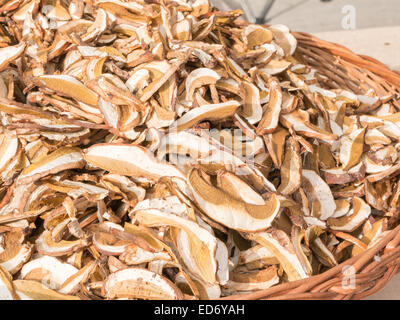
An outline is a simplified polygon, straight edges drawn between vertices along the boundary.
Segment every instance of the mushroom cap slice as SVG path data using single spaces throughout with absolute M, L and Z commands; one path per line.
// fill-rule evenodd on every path
M 364 140 L 365 128 L 361 128 L 353 132 L 348 136 L 343 136 L 340 140 L 341 145 L 340 146 L 340 160 L 343 166 L 343 170 L 346 170 L 352 167 L 358 163 L 362 155 L 363 150 Z
M 50 231 L 44 231 L 36 241 L 36 247 L 38 252 L 44 255 L 55 256 L 53 257 L 62 256 L 74 252 L 87 245 L 87 240 L 81 239 L 70 241 L 62 240 L 58 242 L 53 242 Z
M 67 263 L 62 262 L 56 258 L 49 256 L 43 256 L 36 259 L 31 260 L 22 267 L 20 275 L 20 278 L 24 280 L 34 280 L 40 282 L 45 285 L 49 288 L 54 290 L 58 290 L 66 280 L 77 272 L 78 272 L 78 269 L 71 265 Z
M 289 281 L 293 281 L 301 279 L 307 278 L 308 276 L 303 267 L 301 262 L 297 256 L 294 248 L 292 243 L 291 243 L 290 239 L 284 231 L 275 229 L 272 229 L 268 232 L 264 232 L 260 233 L 250 234 L 251 239 L 257 242 L 261 245 L 266 247 L 278 260 L 288 277 Z
M 149 227 L 160 226 L 170 226 L 183 230 L 184 232 L 176 234 L 176 241 L 181 250 L 181 255 L 187 256 L 186 262 L 190 265 L 192 265 L 194 273 L 201 277 L 204 282 L 211 284 L 216 282 L 217 263 L 215 259 L 215 255 L 217 248 L 217 242 L 215 237 L 210 232 L 193 221 L 183 218 L 172 213 L 168 213 L 157 209 L 138 209 L 140 210 L 134 211 L 135 219 L 144 225 Z
M 205 85 L 215 84 L 221 78 L 219 74 L 213 70 L 208 68 L 199 68 L 192 71 L 187 77 L 185 82 L 186 92 L 186 101 L 192 101 L 195 90 Z
M 0 71 L 2 71 L 8 64 L 10 62 L 18 58 L 24 51 L 26 46 L 25 42 L 20 41 L 20 43 L 14 46 L 9 46 L 1 48 L 0 49 Z
M 257 134 L 261 135 L 269 133 L 274 132 L 278 126 L 280 113 L 282 107 L 283 97 L 281 89 L 279 84 L 277 80 L 271 77 L 268 82 L 269 89 L 270 91 L 270 95 L 268 103 L 264 107 L 264 112 L 262 118 L 259 123 L 257 129 Z
M 237 200 L 228 193 L 211 185 L 202 178 L 198 170 L 194 169 L 189 173 L 188 181 L 192 190 L 193 195 L 196 202 L 203 211 L 212 219 L 232 229 L 247 232 L 253 232 L 265 230 L 270 227 L 272 222 L 278 213 L 280 208 L 280 203 L 275 194 L 272 194 L 268 201 L 263 205 L 256 205 Z
M 39 282 L 32 280 L 14 280 L 13 283 L 16 292 L 22 300 L 80 300 L 78 297 L 70 295 L 66 295 L 53 290 L 48 288 L 44 285 Z
M 0 265 L 0 300 L 19 300 L 19 296 L 16 293 L 13 284 L 12 280 L 12 276 L 2 267 Z
M 140 268 L 129 268 L 117 271 L 108 276 L 104 283 L 105 296 L 110 299 L 121 298 L 143 299 L 156 300 L 179 300 L 183 299 L 183 295 L 179 289 L 169 280 L 153 272 Z
M 253 84 L 249 82 L 243 81 L 241 85 L 244 93 L 244 102 L 243 106 L 240 111 L 239 114 L 247 120 L 250 124 L 254 124 L 260 121 L 262 117 L 263 112 L 260 99 L 260 92 L 258 88 Z
M 163 176 L 174 176 L 186 179 L 183 173 L 172 165 L 158 161 L 146 148 L 140 146 L 125 144 L 109 144 L 105 143 L 92 146 L 84 151 L 84 159 L 92 165 L 108 171 L 112 173 L 130 176 L 137 178 L 141 177 L 156 181 Z
M 240 103 L 235 100 L 231 100 L 223 103 L 203 105 L 197 108 L 192 109 L 185 114 L 177 120 L 171 125 L 171 131 L 175 130 L 179 131 L 187 129 L 192 127 L 198 123 L 204 120 L 221 120 L 233 116 L 240 105 Z
M 69 169 L 82 168 L 84 165 L 84 161 L 82 155 L 81 149 L 74 147 L 63 147 L 58 149 L 50 154 L 43 157 L 39 160 L 33 163 L 22 171 L 17 181 L 20 184 L 24 184 L 28 183 L 33 182 L 45 176 L 57 173 L 64 170 Z
M 326 183 L 315 171 L 311 170 L 302 170 L 302 185 L 309 199 L 310 203 L 317 203 L 317 207 L 319 208 L 319 212 L 317 217 L 322 220 L 326 220 L 333 215 L 336 209 L 336 204 L 333 197 L 332 193 L 329 187 Z
M 81 83 L 80 81 L 73 77 L 68 75 L 43 75 L 36 78 L 35 83 L 41 87 L 44 87 L 55 91 L 61 94 L 75 99 L 80 102 L 87 104 L 91 106 L 97 106 L 98 102 L 98 95 L 94 92 Z
M 289 195 L 295 192 L 299 188 L 301 184 L 302 172 L 302 160 L 300 154 L 300 150 L 299 146 L 297 142 L 294 138 L 288 138 L 287 143 L 286 150 L 283 163 L 281 167 L 281 183 L 278 188 L 278 192 L 282 193 L 284 195 Z
M 230 272 L 230 279 L 224 287 L 227 289 L 238 291 L 246 291 L 261 290 L 269 288 L 275 284 L 279 283 L 279 278 L 276 266 L 271 266 L 265 269 L 246 272 Z
M 348 215 L 337 218 L 329 218 L 328 223 L 329 227 L 333 230 L 341 231 L 352 232 L 362 225 L 363 222 L 368 218 L 371 213 L 371 208 L 365 201 L 358 197 L 353 197 L 353 207 L 350 211 Z

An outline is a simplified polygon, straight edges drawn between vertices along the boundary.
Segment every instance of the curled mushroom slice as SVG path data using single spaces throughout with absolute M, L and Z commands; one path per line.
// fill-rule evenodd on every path
M 261 135 L 262 134 L 270 133 L 275 131 L 278 125 L 282 104 L 282 92 L 279 84 L 277 80 L 271 77 L 268 82 L 268 86 L 270 91 L 269 96 L 270 94 L 269 101 L 264 107 L 263 115 L 257 127 L 257 134 Z
M 297 45 L 297 41 L 295 37 L 291 34 L 289 29 L 284 25 L 278 24 L 280 25 L 273 25 L 267 28 L 273 33 L 273 37 L 276 43 L 281 47 L 284 52 L 286 56 L 291 55 L 293 55 L 296 49 Z
M 96 261 L 92 261 L 88 263 L 82 268 L 74 274 L 67 278 L 63 283 L 59 289 L 58 292 L 69 295 L 74 294 L 80 289 L 81 283 L 85 283 L 90 276 L 94 272 L 97 265 Z
M 0 71 L 4 69 L 11 62 L 19 57 L 24 51 L 26 46 L 25 42 L 20 42 L 20 43 L 14 46 L 9 46 L 1 48 L 0 49 Z
M 228 193 L 220 189 L 213 186 L 203 179 L 198 170 L 194 169 L 189 174 L 188 181 L 192 189 L 193 195 L 196 202 L 203 211 L 212 219 L 228 227 L 239 231 L 252 232 L 265 230 L 269 227 L 279 211 L 280 207 L 280 203 L 276 196 L 273 194 L 264 205 L 256 205 L 237 200 Z
M 311 170 L 302 170 L 302 186 L 307 195 L 310 202 L 315 209 L 314 213 L 316 217 L 322 220 L 326 220 L 333 215 L 336 209 L 336 204 L 333 197 L 332 193 L 329 187 L 326 183 L 315 171 Z
M 266 43 L 270 43 L 273 39 L 273 33 L 268 29 L 258 25 L 249 25 L 243 30 L 245 39 L 245 43 L 246 43 L 249 49 L 251 49 L 257 46 L 259 46 Z
M 251 124 L 257 123 L 261 120 L 263 111 L 261 105 L 260 96 L 260 92 L 257 87 L 253 84 L 245 81 L 243 81 L 241 85 L 244 93 L 244 102 L 243 106 L 240 111 L 239 114 L 243 117 Z
M 157 260 L 161 260 L 170 261 L 171 259 L 170 255 L 166 252 L 153 252 L 147 251 L 141 248 L 134 244 L 130 244 L 124 248 L 124 250 L 120 256 L 119 259 L 127 265 L 136 265 Z
M 332 267 L 338 264 L 333 254 L 332 253 L 323 242 L 319 236 L 315 240 L 310 243 L 310 247 L 313 251 L 317 257 L 320 262 L 324 265 L 328 267 Z
M 87 245 L 87 240 L 81 239 L 70 241 L 62 240 L 58 242 L 53 242 L 50 231 L 44 231 L 36 241 L 36 248 L 40 254 L 52 256 L 56 257 L 65 255 L 76 251 Z
M 279 281 L 279 277 L 277 273 L 277 269 L 274 265 L 262 270 L 257 270 L 245 272 L 236 272 L 234 271 L 230 273 L 230 279 L 224 287 L 229 290 L 238 291 L 246 291 L 261 290 L 266 289 L 278 283 Z
M 191 72 L 186 79 L 185 83 L 186 91 L 186 101 L 192 101 L 194 92 L 198 88 L 203 86 L 213 84 L 214 86 L 220 78 L 219 74 L 213 70 L 208 68 L 198 68 Z
M 124 144 L 109 144 L 105 143 L 92 146 L 84 151 L 84 159 L 92 165 L 108 171 L 112 173 L 130 176 L 137 178 L 144 177 L 156 181 L 163 176 L 174 176 L 186 179 L 183 173 L 170 164 L 157 161 L 151 153 L 146 148 L 139 146 Z
M 43 256 L 32 260 L 25 264 L 21 270 L 20 279 L 29 280 L 34 280 L 40 282 L 49 288 L 54 290 L 58 290 L 67 279 L 76 273 L 78 269 L 68 263 L 64 263 L 60 261 L 56 258 L 48 256 Z
M 81 300 L 77 297 L 72 295 L 68 295 L 60 293 L 49 288 L 39 282 L 32 280 L 14 280 L 13 283 L 16 292 L 21 300 Z
M 184 130 L 190 128 L 200 122 L 204 120 L 219 120 L 224 119 L 228 117 L 233 116 L 240 105 L 240 103 L 234 100 L 222 103 L 203 105 L 200 107 L 192 109 L 172 124 L 171 130 L 175 130 L 179 131 Z
M 368 218 L 371 213 L 371 208 L 365 201 L 358 197 L 353 197 L 353 207 L 347 215 L 339 218 L 329 218 L 328 223 L 329 227 L 333 230 L 341 231 L 352 232 L 362 225 L 363 222 Z
M 12 277 L 4 268 L 0 266 L 0 299 L 3 300 L 18 300 L 20 299 L 18 295 L 16 293 L 13 284 Z
M 183 299 L 183 295 L 179 289 L 169 280 L 153 272 L 140 268 L 129 268 L 117 271 L 108 276 L 104 283 L 105 296 L 110 299 L 123 298 L 157 300 L 179 300 Z
M 73 77 L 68 75 L 45 75 L 37 77 L 34 81 L 36 84 L 41 87 L 47 88 L 65 96 L 73 98 L 82 103 L 87 104 L 91 106 L 97 106 L 98 100 L 98 95 L 94 92 L 83 85 L 80 81 Z
M 292 243 L 291 243 L 290 239 L 284 231 L 275 229 L 272 229 L 268 232 L 264 232 L 260 233 L 250 234 L 250 238 L 266 248 L 278 259 L 280 264 L 286 273 L 288 277 L 289 281 L 293 281 L 306 278 L 308 277 L 305 270 L 304 270 L 301 262 L 297 256 Z
M 294 138 L 288 138 L 287 143 L 286 150 L 282 166 L 281 167 L 281 183 L 278 188 L 278 191 L 284 195 L 289 195 L 295 192 L 299 188 L 301 184 L 302 172 L 302 163 L 300 155 L 300 150 L 299 146 L 297 142 Z
M 2 171 L 11 161 L 14 157 L 16 157 L 19 147 L 19 142 L 18 137 L 10 132 L 5 132 L 0 135 L 0 171 Z
M 268 264 L 279 264 L 279 261 L 275 256 L 269 249 L 264 246 L 260 245 L 256 245 L 244 251 L 240 252 L 240 254 L 238 262 L 239 265 L 244 264 L 246 264 L 261 260 Z
M 298 110 L 288 114 L 282 114 L 281 117 L 282 124 L 289 128 L 291 127 L 297 132 L 307 137 L 313 138 L 330 141 L 334 141 L 337 140 L 337 136 L 322 129 L 317 126 L 313 125 L 309 120 L 309 115 L 306 111 Z
M 4 235 L 3 243 L 4 241 L 3 250 L 0 254 L 0 266 L 12 274 L 16 273 L 20 270 L 24 263 L 28 261 L 32 255 L 33 249 L 31 244 L 23 243 L 24 239 L 24 235 L 20 232 L 9 232 Z
M 358 163 L 361 157 L 363 150 L 364 138 L 365 130 L 364 128 L 353 131 L 349 136 L 343 136 L 340 140 L 341 145 L 340 148 L 340 160 L 343 166 L 343 170 L 346 170 L 352 167 Z
M 18 184 L 24 184 L 32 182 L 42 178 L 42 177 L 60 172 L 60 171 L 68 169 L 81 168 L 84 166 L 84 161 L 82 157 L 81 149 L 74 147 L 63 147 L 58 149 L 50 154 L 45 156 L 38 161 L 32 164 L 22 171 L 21 175 L 18 178 Z
M 181 254 L 186 256 L 186 262 L 200 278 L 206 282 L 211 284 L 216 282 L 217 263 L 215 259 L 215 254 L 217 247 L 217 242 L 214 236 L 205 229 L 192 221 L 182 217 L 155 209 L 150 209 L 144 210 L 140 209 L 134 212 L 135 218 L 141 223 L 149 227 L 156 226 L 172 226 L 181 229 L 182 233 L 177 230 L 176 238 L 177 246 L 181 249 Z

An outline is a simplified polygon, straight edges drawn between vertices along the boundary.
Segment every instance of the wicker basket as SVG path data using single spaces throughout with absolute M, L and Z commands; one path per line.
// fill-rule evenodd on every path
M 268 289 L 248 294 L 230 296 L 222 299 L 253 300 L 259 299 L 276 300 L 353 299 L 362 299 L 377 292 L 387 284 L 397 272 L 400 265 L 400 226 L 399 215 L 394 215 L 389 222 L 392 231 L 385 236 L 381 241 L 361 254 L 351 258 L 337 266 L 332 268 L 321 274 L 302 280 L 281 284 Z M 391 70 L 380 62 L 370 57 L 357 55 L 348 49 L 340 45 L 321 40 L 311 35 L 304 33 L 294 33 L 298 41 L 298 48 L 296 52 L 296 58 L 318 70 L 320 74 L 324 75 L 327 79 L 322 85 L 329 89 L 338 88 L 348 89 L 356 93 L 362 93 L 372 88 L 381 97 L 391 97 L 395 107 L 400 110 L 400 73 Z M 342 270 L 351 265 L 355 273 L 355 285 L 350 289 L 345 289 L 342 285 L 345 275 Z

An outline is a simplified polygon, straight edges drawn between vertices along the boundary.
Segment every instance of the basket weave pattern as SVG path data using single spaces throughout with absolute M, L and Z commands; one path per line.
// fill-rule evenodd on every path
M 263 290 L 248 294 L 230 296 L 222 299 L 254 300 L 258 299 L 275 300 L 293 300 L 336 299 L 341 300 L 362 299 L 377 292 L 385 286 L 397 272 L 400 266 L 400 227 L 399 214 L 395 214 L 389 221 L 391 231 L 374 246 L 360 254 L 351 258 L 321 274 L 297 281 L 285 283 Z M 315 68 L 325 78 L 321 84 L 328 89 L 341 88 L 351 90 L 358 95 L 372 89 L 382 98 L 386 97 L 392 99 L 394 106 L 400 111 L 400 73 L 391 70 L 380 62 L 370 57 L 357 55 L 348 49 L 340 45 L 321 40 L 309 34 L 296 32 L 294 34 L 299 42 L 295 57 L 302 62 Z M 355 279 L 352 286 L 343 286 L 342 284 L 348 276 L 343 271 L 349 267 L 353 268 Z

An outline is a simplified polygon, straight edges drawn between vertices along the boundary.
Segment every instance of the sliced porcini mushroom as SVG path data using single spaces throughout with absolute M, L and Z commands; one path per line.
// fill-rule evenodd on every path
M 307 137 L 319 139 L 329 141 L 333 141 L 337 140 L 337 136 L 322 129 L 310 123 L 309 119 L 309 115 L 306 111 L 298 110 L 288 114 L 281 114 L 281 120 L 282 124 L 289 128 L 291 127 L 297 132 Z
M 269 96 L 269 101 L 264 107 L 263 115 L 258 125 L 256 130 L 257 134 L 261 135 L 275 131 L 278 125 L 282 104 L 282 93 L 281 89 L 277 80 L 271 77 L 268 82 L 268 86 L 270 91 Z
M 111 299 L 120 298 L 142 299 L 153 300 L 179 300 L 183 299 L 183 295 L 179 289 L 170 281 L 162 276 L 142 268 L 128 268 L 126 269 L 117 271 L 108 276 L 104 283 L 104 290 L 107 298 Z
M 285 55 L 293 55 L 296 49 L 297 45 L 297 41 L 295 37 L 291 34 L 289 29 L 286 26 L 282 25 L 273 25 L 268 27 L 269 30 L 272 31 L 274 40 L 282 49 L 284 51 Z
M 3 300 L 18 300 L 20 299 L 18 295 L 16 293 L 14 288 L 11 274 L 8 273 L 4 268 L 0 266 L 0 299 Z
M 18 137 L 10 132 L 5 132 L 0 135 L 0 171 L 2 171 L 11 161 L 14 157 L 16 157 L 19 147 L 19 142 Z
M 305 253 L 302 246 L 302 241 L 305 237 L 305 230 L 301 229 L 300 227 L 294 226 L 292 229 L 291 237 L 293 246 L 297 256 L 301 262 L 303 266 L 303 268 L 309 276 L 312 275 L 313 271 L 310 262 Z
M 9 46 L 1 48 L 0 49 L 0 70 L 3 70 L 8 64 L 22 55 L 22 54 L 25 50 L 26 46 L 25 42 L 20 42 L 20 43 L 14 46 Z
M 20 232 L 9 232 L 4 235 L 4 240 L 3 250 L 0 254 L 0 266 L 12 274 L 16 273 L 20 270 L 24 263 L 28 261 L 32 255 L 33 249 L 31 244 L 23 243 L 24 239 L 24 235 Z
M 371 229 L 364 233 L 361 239 L 360 238 L 361 242 L 362 242 L 368 246 L 370 243 L 374 241 L 384 233 L 387 229 L 387 218 L 383 218 L 378 220 L 372 224 Z M 352 256 L 356 256 L 366 250 L 359 246 L 353 246 L 352 252 Z
M 343 170 L 346 170 L 352 167 L 358 163 L 361 157 L 363 149 L 365 129 L 362 128 L 354 131 L 348 136 L 342 136 L 340 140 L 340 160 L 343 166 Z
M 216 282 L 217 263 L 215 259 L 215 254 L 217 247 L 217 242 L 215 237 L 206 230 L 193 221 L 178 216 L 174 214 L 169 213 L 156 209 L 135 209 L 134 214 L 136 220 L 145 225 L 150 227 L 155 226 L 172 226 L 176 228 L 182 229 L 183 233 L 178 231 L 176 239 L 177 245 L 181 251 L 181 255 L 187 256 L 186 263 L 192 267 L 194 272 L 204 281 L 211 284 Z
M 50 231 L 44 231 L 36 241 L 36 248 L 39 253 L 45 255 L 56 257 L 65 255 L 76 251 L 84 247 L 88 244 L 87 240 L 81 239 L 70 241 L 62 240 L 58 242 L 53 242 Z
M 97 263 L 94 261 L 92 261 L 88 263 L 78 271 L 77 272 L 66 279 L 58 290 L 59 293 L 69 295 L 76 294 L 76 292 L 80 289 L 81 283 L 85 283 L 95 270 Z
M 315 213 L 317 218 L 323 220 L 327 219 L 333 215 L 336 209 L 336 204 L 333 197 L 332 193 L 329 187 L 326 183 L 315 171 L 311 170 L 306 170 L 302 169 L 302 186 L 307 195 L 310 202 L 316 210 Z
M 260 99 L 260 92 L 254 84 L 244 81 L 241 84 L 244 95 L 244 99 L 243 106 L 240 110 L 239 114 L 247 120 L 251 124 L 257 123 L 261 120 L 263 112 Z
M 279 264 L 279 261 L 275 256 L 269 249 L 264 246 L 260 245 L 256 245 L 244 251 L 241 251 L 239 257 L 238 263 L 239 265 L 244 264 L 246 264 L 261 260 L 265 262 L 267 264 Z
M 288 277 L 289 281 L 293 281 L 306 278 L 308 277 L 306 271 L 304 270 L 301 262 L 297 256 L 292 243 L 291 243 L 290 239 L 285 232 L 280 230 L 275 229 L 271 229 L 267 232 L 260 233 L 250 234 L 251 239 L 257 242 L 261 245 L 266 247 L 278 260 L 280 264 L 286 273 Z
M 261 290 L 266 289 L 278 283 L 279 279 L 276 266 L 271 266 L 267 268 L 262 270 L 257 270 L 245 272 L 236 272 L 234 271 L 230 273 L 230 279 L 224 287 L 229 290 L 240 291 L 246 291 Z
M 266 78 L 270 76 L 277 75 L 283 72 L 289 68 L 291 64 L 291 62 L 284 60 L 272 59 L 264 66 L 258 69 L 258 73 L 262 76 Z
M 230 228 L 240 231 L 253 232 L 265 230 L 269 227 L 279 211 L 280 207 L 280 203 L 276 196 L 273 194 L 264 205 L 256 205 L 237 200 L 229 194 L 221 189 L 217 188 L 213 186 L 203 179 L 198 170 L 193 169 L 189 174 L 188 182 L 192 190 L 195 201 L 204 212 L 212 219 Z
M 262 44 L 269 43 L 273 40 L 273 36 L 272 32 L 268 29 L 258 25 L 248 25 L 243 31 L 245 42 L 246 43 L 248 48 L 251 49 L 257 46 L 261 46 Z
M 130 244 L 125 247 L 123 252 L 118 258 L 127 265 L 136 265 L 157 260 L 171 261 L 171 257 L 168 253 L 163 251 L 159 252 L 153 252 L 147 251 L 141 248 L 134 244 Z
M 256 192 L 246 183 L 233 173 L 226 171 L 220 171 L 217 175 L 217 185 L 220 189 L 229 194 L 233 197 L 240 201 L 243 201 L 250 204 L 259 205 L 264 205 L 265 202 L 261 195 Z
M 82 168 L 84 165 L 84 161 L 82 157 L 81 149 L 74 147 L 63 147 L 42 158 L 29 166 L 23 170 L 21 174 L 18 178 L 18 184 L 24 184 L 29 183 L 37 180 L 48 175 L 54 174 L 67 169 Z
M 318 237 L 310 243 L 310 246 L 320 262 L 324 265 L 328 267 L 332 267 L 337 265 L 338 264 L 336 260 L 336 259 L 332 253 L 323 242 L 320 237 Z
M 344 199 L 336 199 L 335 201 L 336 205 L 336 209 L 334 213 L 331 217 L 333 218 L 337 218 L 345 216 L 349 211 L 350 209 L 350 203 L 348 200 Z
M 115 236 L 111 234 L 103 232 L 95 232 L 93 236 L 93 244 L 99 252 L 105 255 L 121 255 L 125 250 L 129 243 L 128 241 L 121 240 L 119 239 Z M 123 230 L 121 226 L 122 232 Z
M 13 285 L 17 294 L 21 300 L 81 300 L 77 297 L 72 295 L 68 295 L 60 293 L 54 290 L 50 289 L 43 284 L 39 282 L 32 280 L 14 280 Z
M 286 150 L 281 168 L 281 183 L 277 190 L 284 195 L 289 195 L 295 192 L 299 188 L 301 184 L 302 172 L 302 162 L 300 154 L 300 149 L 298 143 L 292 138 L 288 138 L 287 143 Z
M 198 123 L 204 120 L 220 120 L 229 117 L 233 116 L 240 105 L 240 103 L 234 100 L 233 100 L 222 103 L 203 105 L 200 107 L 192 109 L 172 124 L 170 130 L 175 130 L 179 131 L 187 129 L 192 127 Z
M 371 208 L 365 201 L 358 197 L 353 197 L 352 200 L 353 207 L 347 215 L 339 218 L 332 218 L 332 217 L 328 219 L 328 223 L 329 227 L 333 230 L 341 231 L 352 232 L 362 225 L 366 219 L 370 216 L 371 212 Z
M 327 184 L 332 185 L 337 184 L 341 185 L 353 182 L 359 182 L 363 180 L 365 176 L 366 170 L 366 166 L 361 161 L 359 164 L 351 168 L 350 170 L 346 171 L 341 168 L 334 168 L 321 170 L 321 176 L 323 177 Z
M 185 179 L 183 173 L 170 164 L 157 161 L 151 153 L 146 148 L 139 146 L 124 144 L 98 144 L 93 146 L 92 146 L 84 151 L 84 159 L 92 165 L 108 171 L 112 173 L 130 176 L 137 178 L 144 177 L 156 181 L 163 176 L 175 176 Z
M 49 256 L 43 256 L 32 260 L 25 264 L 21 270 L 20 275 L 20 279 L 27 280 L 34 280 L 40 282 L 49 288 L 54 290 L 58 290 L 66 280 L 77 272 L 78 272 L 78 269 L 68 263 L 64 263 L 60 261 L 56 258 Z
M 275 165 L 279 168 L 280 168 L 282 164 L 285 145 L 286 138 L 289 134 L 289 133 L 286 129 L 279 127 L 278 128 L 274 133 L 264 136 L 264 141 L 268 150 L 269 153 Z
M 365 134 L 365 143 L 371 145 L 376 144 L 380 144 L 387 145 L 391 143 L 391 139 L 379 130 L 380 129 L 372 128 L 374 129 L 369 129 Z
M 84 103 L 91 106 L 97 106 L 98 100 L 98 95 L 94 92 L 83 85 L 80 81 L 73 77 L 68 75 L 44 75 L 38 77 L 33 80 L 38 86 L 50 89 L 62 95 L 73 98 L 80 102 Z

